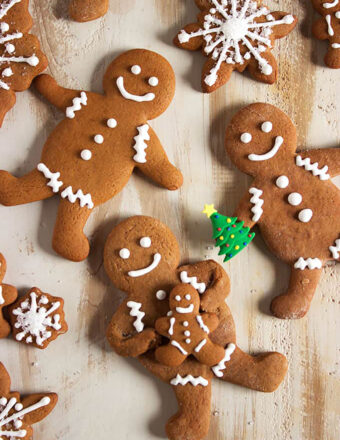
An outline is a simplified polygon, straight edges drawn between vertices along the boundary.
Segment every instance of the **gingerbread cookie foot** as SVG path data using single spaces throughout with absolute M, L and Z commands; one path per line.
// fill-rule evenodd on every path
M 71 0 L 69 7 L 69 14 L 72 19 L 79 22 L 85 22 L 94 20 L 99 18 L 106 14 L 109 4 L 109 0 Z

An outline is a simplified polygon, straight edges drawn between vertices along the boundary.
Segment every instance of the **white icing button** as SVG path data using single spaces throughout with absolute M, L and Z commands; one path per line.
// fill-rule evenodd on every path
M 289 193 L 288 199 L 288 203 L 293 206 L 298 206 L 302 201 L 302 197 L 300 193 L 295 192 L 290 194 Z
M 190 344 L 191 342 L 191 340 L 192 339 L 188 338 L 185 340 L 186 344 Z
M 149 78 L 148 82 L 150 86 L 155 87 L 157 86 L 159 82 L 157 77 L 153 77 Z
M 191 299 L 191 295 L 190 294 L 186 294 L 185 297 L 185 299 L 190 300 Z
M 249 133 L 243 133 L 240 138 L 241 142 L 244 143 L 249 143 L 252 139 L 252 135 Z
M 144 248 L 149 248 L 151 245 L 151 241 L 150 237 L 144 237 L 142 238 L 141 238 L 140 242 L 140 246 Z
M 189 324 L 188 321 L 184 321 L 183 324 L 184 327 L 188 327 Z
M 6 49 L 10 54 L 14 52 L 15 50 L 15 46 L 13 44 L 9 43 L 5 45 Z
M 3 22 L 0 24 L 0 28 L 1 32 L 7 32 L 9 30 L 9 26 L 8 23 Z
M 306 223 L 310 221 L 313 215 L 313 211 L 310 209 L 304 209 L 298 213 L 298 219 L 302 222 Z
M 102 144 L 104 141 L 104 137 L 102 135 L 98 134 L 94 136 L 94 139 L 95 143 L 100 144 Z
M 117 126 L 117 122 L 116 119 L 112 118 L 111 118 L 107 120 L 107 126 L 110 128 L 115 128 Z
M 7 77 L 9 77 L 13 75 L 13 72 L 11 68 L 9 67 L 10 68 L 5 68 L 2 73 L 2 76 Z
M 189 330 L 186 330 L 184 333 L 185 336 L 189 337 L 191 334 Z
M 173 314 L 173 312 L 171 310 L 167 312 L 167 316 L 172 316 Z
M 15 406 L 15 410 L 17 411 L 21 411 L 23 409 L 23 405 L 21 403 L 17 403 Z
M 81 155 L 80 153 L 82 159 L 86 161 L 90 160 L 92 158 L 92 154 L 90 150 L 86 149 L 85 149 L 81 151 Z
M 340 11 L 338 11 L 335 13 L 335 17 L 338 19 L 340 19 Z
M 176 295 L 175 298 L 176 301 L 181 301 L 181 297 L 178 295 Z
M 131 67 L 131 72 L 135 75 L 139 75 L 141 72 L 141 67 L 139 65 L 135 65 Z
M 119 256 L 123 259 L 128 259 L 130 257 L 130 253 L 129 249 L 125 248 L 124 248 L 119 251 Z
M 156 292 L 156 298 L 159 300 L 163 300 L 165 299 L 167 295 L 165 291 L 164 290 L 160 290 Z
M 261 126 L 261 130 L 266 133 L 267 133 L 271 132 L 272 128 L 272 123 L 270 121 L 267 121 L 263 122 Z
M 287 176 L 281 175 L 283 176 L 279 176 L 276 181 L 276 186 L 282 189 L 286 188 L 289 184 L 289 180 Z

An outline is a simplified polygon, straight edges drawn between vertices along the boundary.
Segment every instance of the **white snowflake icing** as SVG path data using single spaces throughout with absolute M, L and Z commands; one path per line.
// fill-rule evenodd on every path
M 275 20 L 266 7 L 258 5 L 256 1 L 248 0 L 210 0 L 212 7 L 209 12 L 204 18 L 203 29 L 189 34 L 183 29 L 178 37 L 180 43 L 186 43 L 192 38 L 199 36 L 203 36 L 205 42 L 205 46 L 204 50 L 207 55 L 211 55 L 216 62 L 214 66 L 204 80 L 208 86 L 212 86 L 216 83 L 218 76 L 218 72 L 223 62 L 230 64 L 241 64 L 253 57 L 257 60 L 261 72 L 265 75 L 270 75 L 272 72 L 272 67 L 268 62 L 261 54 L 271 47 L 271 41 L 269 37 L 272 33 L 272 27 L 283 24 L 291 24 L 295 21 L 293 15 L 287 15 L 279 20 Z M 266 22 L 259 22 L 256 20 L 262 17 L 266 18 Z M 243 54 L 241 48 L 246 47 L 247 51 Z
M 25 415 L 34 411 L 49 404 L 51 400 L 48 396 L 44 397 L 38 402 L 25 408 L 23 406 L 15 397 L 8 398 L 0 396 L 0 439 L 7 438 L 10 440 L 14 440 L 18 438 L 22 438 L 26 437 L 27 433 L 26 429 L 21 429 L 23 424 L 22 420 Z M 10 411 L 12 413 L 9 415 Z
M 14 328 L 23 330 L 15 336 L 18 341 L 24 340 L 29 344 L 34 342 L 40 346 L 52 336 L 52 331 L 47 329 L 61 330 L 60 315 L 54 312 L 60 307 L 61 303 L 58 301 L 51 303 L 50 309 L 45 307 L 49 302 L 48 298 L 43 294 L 38 300 L 38 296 L 35 292 L 31 292 L 30 297 L 21 303 L 19 307 L 13 310 L 13 315 L 17 316 Z

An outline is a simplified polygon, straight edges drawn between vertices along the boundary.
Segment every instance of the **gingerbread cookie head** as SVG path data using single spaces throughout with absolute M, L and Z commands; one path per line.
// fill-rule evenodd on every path
M 315 10 L 320 14 L 324 16 L 328 14 L 332 14 L 338 11 L 340 11 L 340 1 L 338 0 L 329 0 L 331 1 L 323 0 L 312 0 L 313 5 Z
M 124 53 L 114 60 L 109 66 L 105 74 L 103 82 L 104 89 L 107 95 L 118 97 L 121 102 L 121 110 L 128 115 L 131 114 L 137 115 L 141 113 L 146 121 L 155 118 L 164 112 L 170 104 L 173 98 L 175 91 L 175 77 L 173 69 L 166 59 L 160 55 L 151 51 L 140 49 L 135 49 Z
M 192 315 L 196 315 L 199 313 L 200 305 L 200 298 L 198 293 L 196 289 L 190 285 L 186 284 L 181 284 L 177 286 L 170 292 L 169 301 L 170 310 L 174 313 L 180 314 L 183 316 L 183 320 L 187 316 Z
M 269 104 L 257 103 L 248 106 L 239 111 L 233 118 L 228 126 L 226 131 L 225 144 L 227 152 L 233 163 L 242 171 L 253 176 L 269 172 L 275 168 L 279 170 L 281 166 L 284 166 L 285 158 L 294 154 L 297 147 L 296 129 L 292 122 L 287 115 L 277 108 Z
M 175 271 L 179 263 L 180 257 L 180 250 L 176 239 L 171 230 L 158 220 L 150 217 L 142 216 L 134 216 L 122 222 L 117 226 L 113 230 L 109 236 L 104 249 L 104 263 L 106 271 L 110 278 L 117 288 L 124 291 L 131 291 L 138 289 L 149 288 L 162 280 L 163 274 L 167 274 L 171 271 Z
M 4 440 L 11 440 L 19 438 L 27 440 L 32 439 L 33 432 L 32 425 L 42 420 L 52 411 L 56 404 L 58 399 L 58 394 L 50 393 L 33 394 L 21 399 L 19 392 L 10 392 L 11 379 L 4 365 L 0 361 L 0 438 Z

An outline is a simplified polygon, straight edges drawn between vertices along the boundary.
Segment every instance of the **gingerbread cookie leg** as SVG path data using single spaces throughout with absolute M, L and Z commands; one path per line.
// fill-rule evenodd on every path
M 17 178 L 5 171 L 0 171 L 0 202 L 2 205 L 9 206 L 24 204 L 45 199 L 53 196 L 53 191 L 51 187 L 47 186 L 46 179 L 43 174 L 36 169 L 22 177 Z
M 274 299 L 271 304 L 271 312 L 277 317 L 283 319 L 294 319 L 302 318 L 308 311 L 323 269 L 307 269 L 303 270 L 292 268 L 288 291 Z
M 66 199 L 60 201 L 56 223 L 53 238 L 53 249 L 60 255 L 72 261 L 81 261 L 88 257 L 90 247 L 88 240 L 83 231 L 87 220 L 92 210 L 87 207 L 81 207 L 77 200 L 73 203 Z
M 108 9 L 109 1 L 107 0 L 71 0 L 69 8 L 69 13 L 72 19 L 79 22 L 85 22 L 89 21 L 94 20 L 106 14 Z
M 226 350 L 226 359 L 213 369 L 214 374 L 224 381 L 243 386 L 255 390 L 265 392 L 272 392 L 276 390 L 284 378 L 288 367 L 286 358 L 279 353 L 267 353 L 262 355 L 254 356 L 245 353 L 238 347 L 233 346 L 230 343 Z M 227 352 L 229 348 L 229 354 Z

